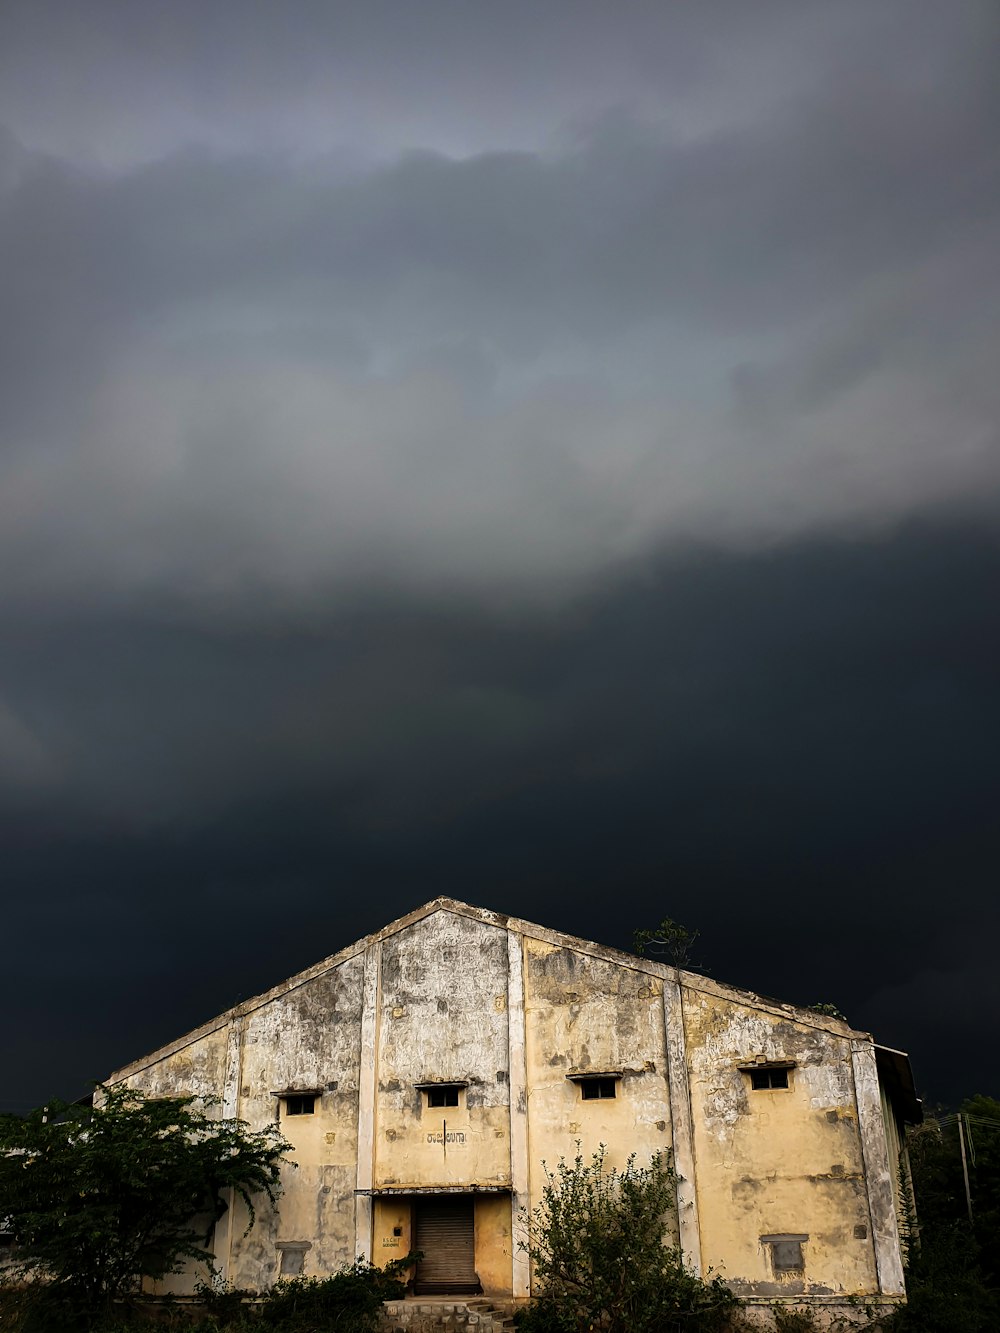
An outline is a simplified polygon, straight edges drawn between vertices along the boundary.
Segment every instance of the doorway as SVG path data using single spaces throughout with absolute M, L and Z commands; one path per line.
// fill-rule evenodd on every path
M 419 1295 L 477 1295 L 483 1290 L 475 1269 L 475 1226 L 473 1197 L 465 1195 L 444 1195 L 418 1198 L 414 1201 L 414 1225 L 415 1249 L 424 1255 L 417 1264 L 413 1290 Z

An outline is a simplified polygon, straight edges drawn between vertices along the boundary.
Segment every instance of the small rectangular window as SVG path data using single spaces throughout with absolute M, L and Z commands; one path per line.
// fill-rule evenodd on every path
M 276 1246 L 279 1256 L 279 1277 L 297 1277 L 303 1274 L 306 1253 L 311 1249 L 311 1242 L 298 1241 L 285 1242 L 279 1241 Z
M 285 1108 L 287 1116 L 313 1115 L 315 1111 L 315 1096 L 310 1094 L 292 1095 L 285 1098 Z
M 787 1089 L 789 1085 L 787 1068 L 763 1068 L 750 1070 L 751 1085 L 754 1090 Z
M 616 1090 L 617 1080 L 611 1076 L 578 1079 L 583 1100 L 598 1099 L 616 1099 Z
M 427 1089 L 428 1107 L 433 1108 L 455 1107 L 459 1106 L 459 1089 L 455 1087 L 442 1086 L 442 1087 Z
M 800 1272 L 804 1271 L 803 1243 L 809 1240 L 808 1234 L 779 1234 L 761 1236 L 762 1243 L 770 1247 L 773 1273 L 778 1274 Z

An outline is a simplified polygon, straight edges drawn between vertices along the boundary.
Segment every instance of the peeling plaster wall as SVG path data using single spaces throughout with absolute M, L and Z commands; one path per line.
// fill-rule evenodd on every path
M 304 1273 L 331 1273 L 354 1257 L 354 1192 L 357 1146 L 362 960 L 356 957 L 250 1010 L 128 1076 L 126 1082 L 152 1096 L 195 1095 L 219 1101 L 213 1113 L 240 1116 L 256 1130 L 275 1122 L 292 1145 L 291 1163 L 282 1169 L 283 1192 L 276 1210 L 265 1199 L 256 1201 L 257 1223 L 246 1237 L 247 1211 L 238 1198 L 217 1226 L 213 1246 L 214 1258 L 231 1282 L 256 1289 L 269 1286 L 277 1276 L 282 1241 L 306 1242 Z M 281 1116 L 283 1102 L 272 1093 L 291 1088 L 320 1090 L 314 1116 Z M 164 1285 L 172 1290 L 189 1291 L 205 1271 L 199 1267 Z
M 532 1202 L 538 1202 L 544 1182 L 543 1160 L 553 1167 L 560 1157 L 573 1158 L 578 1140 L 585 1159 L 604 1142 L 609 1165 L 622 1167 L 632 1152 L 643 1163 L 654 1153 L 672 1146 L 662 999 L 662 980 L 648 973 L 568 948 L 526 938 L 524 944 L 529 1169 Z M 617 1071 L 622 1073 L 614 1099 L 583 1100 L 579 1085 L 567 1078 L 567 1073 Z
M 716 1268 L 741 1294 L 826 1296 L 860 1294 L 879 1290 L 853 1080 L 851 1039 L 687 986 L 682 991 L 694 1129 L 703 1264 Z M 772 1061 L 794 1061 L 787 1090 L 752 1090 L 750 1077 L 738 1067 L 762 1057 Z M 802 1271 L 776 1271 L 773 1248 L 761 1236 L 801 1236 Z
M 222 1026 L 125 1079 L 129 1086 L 153 1097 L 188 1095 L 218 1100 L 221 1105 L 207 1108 L 210 1115 L 222 1116 L 221 1102 L 227 1062 L 228 1026 Z
M 304 1274 L 326 1274 L 353 1260 L 363 959 L 357 956 L 248 1014 L 244 1022 L 238 1113 L 256 1129 L 277 1121 L 285 1138 L 292 1144 L 291 1160 L 297 1165 L 282 1168 L 283 1190 L 276 1217 L 270 1227 L 259 1224 L 235 1246 L 230 1278 L 242 1286 L 268 1285 L 277 1275 L 277 1243 L 302 1241 L 311 1245 L 304 1255 Z M 287 1116 L 285 1102 L 271 1094 L 288 1089 L 319 1090 L 313 1116 Z
M 150 1097 L 192 1096 L 205 1098 L 210 1104 L 205 1109 L 210 1117 L 219 1118 L 225 1113 L 222 1105 L 228 1054 L 230 1025 L 223 1025 L 157 1060 L 123 1080 L 130 1087 Z M 188 1262 L 182 1271 L 167 1281 L 159 1283 L 145 1282 L 145 1289 L 154 1294 L 170 1291 L 189 1295 L 205 1275 L 206 1267 Z M 209 1234 L 207 1250 L 218 1259 L 220 1250 L 220 1226 Z M 197 1227 L 210 1228 L 211 1218 L 197 1219 Z
M 507 930 L 444 912 L 423 919 L 383 942 L 377 1056 L 375 1164 L 375 1186 L 510 1185 L 510 1153 Z M 457 1107 L 428 1108 L 426 1095 L 415 1084 L 448 1081 L 465 1082 Z

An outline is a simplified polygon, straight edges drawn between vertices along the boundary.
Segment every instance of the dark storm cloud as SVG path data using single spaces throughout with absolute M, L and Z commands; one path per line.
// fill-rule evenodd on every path
M 181 141 L 284 149 L 331 147 L 348 154 L 418 144 L 464 153 L 497 147 L 537 147 L 564 123 L 622 102 L 670 114 L 687 137 L 754 116 L 829 77 L 848 83 L 854 71 L 899 66 L 912 83 L 932 87 L 941 53 L 967 52 L 990 36 L 993 11 L 988 3 L 964 1 L 945 8 L 923 0 L 847 0 L 833 7 L 822 0 L 715 0 L 705 5 L 625 3 L 610 7 L 599 0 L 512 0 L 501 6 L 454 0 L 372 0 L 364 5 L 318 0 L 255 6 L 178 0 L 167 8 L 144 0 L 9 0 L 0 57 L 0 119 L 12 120 L 30 145 L 98 161 L 146 160 Z
M 885 1040 L 913 1048 L 923 1086 L 940 1096 L 968 1093 L 972 1053 L 992 1041 L 997 706 L 998 276 L 996 9 L 986 4 L 473 5 L 445 3 L 233 7 L 35 2 L 6 8 L 0 55 L 0 604 L 0 811 L 9 997 L 2 1101 L 25 1102 L 78 1085 L 442 891 L 625 946 L 632 927 L 669 913 L 700 927 L 716 975 L 793 1000 L 832 999 Z
M 210 601 L 351 587 L 358 580 L 538 590 L 595 577 L 609 564 L 670 539 L 748 543 L 890 523 L 930 507 L 981 504 L 998 486 L 994 236 L 998 219 L 996 82 L 981 12 L 972 6 L 932 33 L 918 23 L 888 64 L 860 40 L 890 38 L 878 22 L 822 52 L 806 41 L 813 81 L 795 80 L 788 102 L 686 137 L 666 115 L 643 120 L 621 111 L 597 117 L 560 148 L 448 158 L 425 150 L 365 168 L 278 153 L 185 150 L 125 169 L 93 171 L 8 144 L 5 172 L 4 584 L 7 592 L 72 596 L 167 588 Z
M 74 1030 L 60 1077 L 95 1075 L 442 891 L 627 946 L 631 927 L 669 913 L 701 927 L 714 975 L 801 1002 L 832 998 L 883 1040 L 913 1048 L 922 1085 L 938 1096 L 961 1091 L 965 1056 L 992 1031 L 996 981 L 982 947 L 996 929 L 996 906 L 987 890 L 996 854 L 994 757 L 1000 736 L 1000 663 L 985 613 L 1000 578 L 1000 548 L 991 534 L 917 528 L 881 544 L 805 544 L 783 553 L 662 559 L 561 615 L 498 618 L 391 602 L 333 612 L 303 625 L 208 629 L 147 613 L 43 631 L 9 624 L 3 651 L 19 712 L 41 724 L 65 768 L 45 799 L 21 797 L 4 842 L 10 928 L 19 939 L 48 941 L 46 993 L 33 1000 L 45 1012 L 97 973 L 131 998 L 127 1022 L 114 1012 L 114 986 Z M 37 962 L 30 947 L 9 958 L 6 985 L 30 989 Z M 950 1024 L 964 1032 L 947 1056 L 936 1044 Z M 23 1062 L 32 1050 L 13 1029 L 7 1037 Z M 37 1068 L 37 1096 L 50 1089 Z

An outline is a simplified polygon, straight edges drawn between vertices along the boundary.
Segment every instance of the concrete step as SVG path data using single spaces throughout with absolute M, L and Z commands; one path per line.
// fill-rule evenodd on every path
M 385 1302 L 380 1333 L 511 1333 L 514 1327 L 512 1312 L 496 1306 L 486 1298 L 453 1301 L 418 1297 L 409 1299 Z

